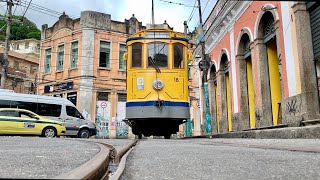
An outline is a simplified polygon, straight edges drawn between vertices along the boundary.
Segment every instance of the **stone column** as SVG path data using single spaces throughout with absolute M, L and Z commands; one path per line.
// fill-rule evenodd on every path
M 287 73 L 282 71 L 282 60 L 281 56 L 282 58 L 281 51 L 282 53 L 281 48 L 281 42 L 280 37 L 282 37 L 284 36 L 280 33 L 279 26 L 280 25 L 279 20 L 276 20 L 274 23 L 274 30 L 276 34 L 276 40 L 277 50 L 278 64 L 278 68 L 280 75 L 280 82 L 281 96 L 281 100 L 283 100 L 285 96 L 284 91 L 284 87 L 283 74 L 285 73 Z
M 220 128 L 220 133 L 223 133 L 228 132 L 228 126 L 227 109 L 227 98 L 226 89 L 225 74 L 224 70 L 219 70 L 217 74 L 217 80 L 219 81 L 220 87 L 219 95 L 220 97 L 220 103 L 218 104 L 221 104 L 220 108 L 219 108 L 222 113 L 220 116 L 219 126 Z
M 259 118 L 260 120 L 257 119 L 256 123 L 256 127 L 272 126 L 272 113 L 271 104 L 270 89 L 270 85 L 268 68 L 267 49 L 262 38 L 258 38 L 254 40 L 256 48 L 256 61 L 258 65 L 258 78 L 260 81 L 256 83 L 259 83 L 259 89 L 257 90 L 261 95 L 260 99 L 261 103 L 260 107 L 258 107 L 261 118 Z
M 319 113 L 319 99 L 317 91 L 317 82 L 315 70 L 314 60 L 311 31 L 310 20 L 309 12 L 307 11 L 305 2 L 297 2 L 292 7 L 295 17 L 295 21 L 298 57 L 299 61 L 300 78 L 301 86 L 301 112 L 302 120 L 316 119 L 320 118 Z
M 211 119 L 212 123 L 211 122 L 212 128 L 212 133 L 217 133 L 217 124 L 216 107 L 216 96 L 215 83 L 215 79 L 210 79 L 208 80 L 209 88 L 209 103 L 211 115 Z
M 109 138 L 112 139 L 116 138 L 116 128 L 117 124 L 116 117 L 116 109 L 117 99 L 117 95 L 115 91 L 111 91 L 109 99 L 110 97 L 111 106 L 110 113 L 111 113 L 110 115 L 111 119 L 109 121 Z
M 248 94 L 247 75 L 247 65 L 243 55 L 238 55 L 240 54 L 236 55 L 236 61 L 238 62 L 239 74 L 240 93 L 240 123 L 236 130 L 237 131 L 250 128 L 249 119 L 249 113 L 248 98 Z
M 200 110 L 197 106 L 196 104 L 198 103 L 195 101 L 193 101 L 193 107 L 194 107 L 196 108 L 193 108 L 194 120 L 194 127 L 193 136 L 196 136 L 201 135 L 201 114 Z
M 80 98 L 79 105 L 80 109 L 78 109 L 82 112 L 84 108 L 88 113 L 88 117 L 90 117 L 90 119 L 95 112 L 92 112 L 93 107 L 92 109 L 93 103 L 92 105 L 93 91 L 93 71 L 94 53 L 94 37 L 95 33 L 93 28 L 82 28 L 82 55 L 80 67 L 80 76 L 81 76 L 86 78 L 80 78 L 80 86 L 79 90 Z

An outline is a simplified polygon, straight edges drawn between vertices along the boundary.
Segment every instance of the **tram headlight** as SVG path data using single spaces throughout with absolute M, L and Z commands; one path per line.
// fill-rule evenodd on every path
M 154 89 L 156 90 L 160 90 L 164 88 L 164 83 L 161 79 L 157 78 L 158 79 L 154 80 L 152 84 Z

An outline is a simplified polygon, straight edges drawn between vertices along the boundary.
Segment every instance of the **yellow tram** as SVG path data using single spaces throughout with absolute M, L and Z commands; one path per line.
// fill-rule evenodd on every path
M 126 121 L 132 128 L 133 134 L 138 135 L 140 139 L 142 135 L 146 136 L 164 136 L 168 139 L 173 134 L 179 131 L 179 125 L 185 122 L 190 116 L 188 98 L 188 61 L 192 58 L 191 53 L 188 53 L 188 40 L 183 34 L 173 31 L 167 24 L 147 25 L 147 29 L 138 32 L 127 39 L 127 51 L 125 58 L 127 61 L 127 92 L 126 115 Z

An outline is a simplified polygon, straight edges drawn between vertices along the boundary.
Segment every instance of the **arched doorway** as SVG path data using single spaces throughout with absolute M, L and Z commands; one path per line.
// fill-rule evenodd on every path
M 225 104 L 225 106 L 224 105 L 222 106 L 223 116 L 226 116 L 227 122 L 227 127 L 228 131 L 232 131 L 232 109 L 231 94 L 230 77 L 229 73 L 228 58 L 226 54 L 224 52 L 221 57 L 220 64 L 220 68 L 222 71 L 224 78 L 222 78 L 222 82 L 223 86 L 221 86 L 222 93 L 224 93 L 223 97 L 221 98 L 222 104 Z M 226 112 L 224 108 L 224 106 L 226 109 Z M 222 98 L 225 97 L 225 99 Z
M 248 122 L 242 123 L 245 124 L 244 130 L 245 129 L 249 127 L 250 128 L 256 128 L 255 107 L 254 84 L 253 80 L 252 59 L 250 45 L 250 38 L 248 34 L 244 33 L 241 37 L 239 44 L 237 58 L 238 56 L 239 70 L 241 75 L 240 76 L 245 78 L 239 80 L 242 81 L 240 86 L 241 90 L 241 110 L 243 114 L 243 119 Z
M 216 68 L 214 64 L 213 63 L 210 69 L 210 76 L 208 80 L 210 91 L 210 107 L 212 119 L 212 129 L 213 131 L 216 130 L 216 133 L 219 133 L 219 126 L 218 109 L 218 102 L 217 98 L 218 94 L 217 83 L 217 77 Z
M 263 39 L 263 48 L 260 48 L 258 54 L 266 56 L 261 60 L 265 60 L 268 62 L 259 66 L 266 66 L 264 68 L 265 75 L 261 77 L 266 84 L 266 89 L 262 89 L 262 91 L 267 90 L 266 96 L 269 96 L 270 101 L 271 109 L 272 124 L 275 125 L 280 124 L 281 102 L 281 77 L 280 73 L 281 65 L 278 58 L 277 41 L 275 26 L 275 20 L 273 15 L 270 11 L 266 11 L 262 16 L 258 28 L 258 38 Z

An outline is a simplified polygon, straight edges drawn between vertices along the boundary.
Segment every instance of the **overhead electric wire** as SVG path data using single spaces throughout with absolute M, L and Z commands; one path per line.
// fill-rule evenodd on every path
M 207 0 L 207 2 L 203 10 L 202 9 L 202 13 L 203 15 L 208 4 L 209 0 Z
M 195 6 L 193 6 L 182 3 L 179 3 L 165 0 L 158 0 L 160 1 L 173 4 L 182 5 L 186 7 L 199 7 L 194 5 Z
M 47 8 L 30 2 L 30 6 L 29 8 L 35 11 L 45 14 L 55 17 L 59 17 L 59 16 L 63 15 L 63 12 L 61 12 Z M 29 5 L 29 2 L 28 2 L 24 0 L 21 1 L 21 6 L 25 7 Z M 74 19 L 78 18 L 77 17 L 72 15 L 67 15 L 70 17 Z
M 21 19 L 22 21 L 26 13 L 29 8 L 32 1 L 33 0 L 30 0 L 30 1 L 23 15 L 22 14 L 22 19 Z
M 194 6 L 190 15 L 187 21 L 187 23 L 190 22 L 194 14 L 195 7 L 197 0 L 195 0 Z

